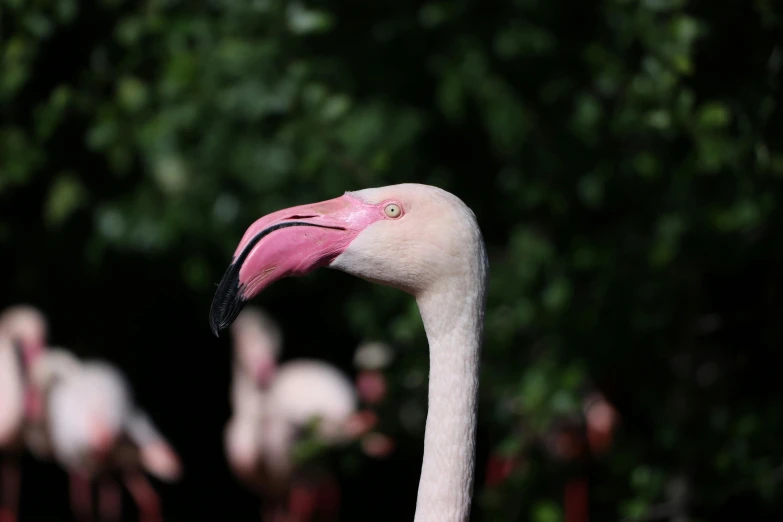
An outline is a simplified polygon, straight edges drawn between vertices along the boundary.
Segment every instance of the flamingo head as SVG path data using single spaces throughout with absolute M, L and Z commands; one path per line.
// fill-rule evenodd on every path
M 26 365 L 29 369 L 44 351 L 48 332 L 48 323 L 44 315 L 34 307 L 27 305 L 18 305 L 7 309 L 0 316 L 0 335 L 4 335 L 12 339 L 21 350 Z
M 457 197 L 436 187 L 414 184 L 402 184 L 347 193 L 337 198 L 278 211 L 260 218 L 247 229 L 235 251 L 234 256 L 217 289 L 210 312 L 210 325 L 215 335 L 232 324 L 246 303 L 277 280 L 289 277 L 302 276 L 320 267 L 336 268 L 369 281 L 397 288 L 420 297 L 451 279 L 456 285 L 464 277 L 466 255 L 471 263 L 483 263 L 483 242 L 473 214 Z
M 173 448 L 163 441 L 156 441 L 151 443 L 143 445 L 140 449 L 140 456 L 142 464 L 151 474 L 162 480 L 169 482 L 173 482 L 179 480 L 182 474 L 182 466 L 179 458 Z

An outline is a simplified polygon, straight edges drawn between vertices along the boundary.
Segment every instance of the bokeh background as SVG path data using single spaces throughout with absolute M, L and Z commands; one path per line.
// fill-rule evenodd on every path
M 26 301 L 42 308 L 52 320 L 51 343 L 115 362 L 130 376 L 138 397 L 183 456 L 187 475 L 180 485 L 161 486 L 167 521 L 255 520 L 258 504 L 230 475 L 223 456 L 222 433 L 228 414 L 230 340 L 211 336 L 207 319 L 212 294 L 245 228 L 258 216 L 280 208 L 335 197 L 344 191 L 403 182 L 432 183 L 457 194 L 476 212 L 487 242 L 492 267 L 483 362 L 475 521 L 562 522 L 564 485 L 576 475 L 588 483 L 591 521 L 664 520 L 676 521 L 779 520 L 783 511 L 783 357 L 783 236 L 781 208 L 783 168 L 781 5 L 773 0 L 407 1 L 157 0 L 1 0 L 0 5 L 0 306 Z M 257 300 L 285 329 L 285 359 L 317 355 L 352 373 L 352 351 L 363 338 L 390 342 L 397 354 L 389 373 L 395 392 L 383 411 L 383 424 L 397 436 L 399 448 L 387 462 L 356 456 L 342 473 L 345 521 L 413 519 L 426 403 L 427 342 L 412 298 L 324 269 L 306 277 L 275 284 Z M 585 396 L 601 391 L 621 416 L 608 451 L 574 460 L 555 458 L 540 440 L 580 418 Z M 60 469 L 25 457 L 22 520 L 68 520 L 66 479 Z M 520 463 L 505 482 L 488 488 L 485 471 L 489 454 L 504 455 Z

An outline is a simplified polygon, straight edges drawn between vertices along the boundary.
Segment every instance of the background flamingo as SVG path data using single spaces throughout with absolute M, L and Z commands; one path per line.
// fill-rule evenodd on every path
M 49 351 L 33 368 L 35 383 L 46 397 L 46 444 L 38 441 L 36 453 L 40 456 L 52 455 L 68 472 L 70 477 L 72 508 L 77 518 L 89 521 L 92 517 L 92 480 L 99 480 L 99 513 L 102 519 L 117 520 L 121 517 L 121 496 L 112 475 L 119 475 L 136 503 L 142 521 L 156 522 L 162 519 L 158 496 L 142 472 L 146 471 L 164 481 L 174 481 L 180 477 L 179 458 L 145 413 L 134 405 L 130 388 L 124 376 L 110 364 L 100 361 L 80 361 L 73 355 L 61 349 Z
M 387 393 L 387 382 L 384 372 L 391 362 L 393 356 L 391 348 L 383 342 L 365 342 L 358 346 L 354 355 L 354 365 L 357 369 L 356 386 L 361 400 L 367 404 L 376 405 L 383 401 Z
M 563 503 L 565 522 L 589 522 L 589 483 L 587 470 L 593 459 L 605 453 L 610 449 L 615 431 L 619 423 L 619 414 L 612 404 L 599 391 L 591 391 L 583 398 L 581 411 L 576 414 L 557 419 L 542 432 L 535 433 L 523 426 L 519 428 L 520 450 L 511 455 L 495 451 L 490 455 L 487 463 L 485 485 L 492 490 L 504 484 L 511 475 L 526 463 L 525 453 L 531 444 L 540 443 L 549 455 L 558 461 L 577 465 L 577 469 L 568 477 L 564 486 Z
M 371 408 L 378 408 L 385 400 L 388 394 L 388 381 L 384 372 L 390 364 L 393 358 L 393 353 L 390 346 L 381 342 L 364 342 L 358 346 L 354 354 L 354 365 L 357 370 L 356 387 L 361 404 Z M 361 442 L 363 450 L 368 455 L 380 458 L 387 457 L 394 451 L 395 445 L 394 439 L 386 434 L 374 430 L 362 437 Z
M 282 210 L 260 218 L 245 233 L 215 295 L 210 316 L 212 328 L 215 334 L 232 323 L 246 302 L 275 281 L 287 276 L 302 275 L 319 266 L 330 266 L 371 281 L 402 289 L 416 297 L 430 346 L 429 411 L 425 431 L 424 454 L 415 519 L 419 522 L 463 522 L 469 518 L 473 486 L 480 344 L 482 335 L 488 262 L 482 236 L 472 212 L 454 195 L 432 186 L 404 184 L 355 192 L 327 201 Z
M 0 465 L 0 522 L 13 522 L 17 520 L 20 489 L 20 476 L 19 457 L 22 447 L 22 435 L 25 423 L 40 414 L 40 402 L 30 390 L 29 381 L 29 368 L 42 353 L 47 335 L 47 321 L 41 312 L 30 306 L 23 305 L 6 309 L 0 316 L 0 449 L 2 461 Z
M 226 429 L 225 440 L 226 450 L 231 467 L 238 477 L 263 496 L 265 520 L 308 520 L 319 510 L 327 517 L 336 518 L 339 502 L 339 489 L 325 468 L 298 464 L 293 453 L 297 442 L 315 419 L 313 436 L 324 446 L 336 446 L 361 435 L 376 421 L 372 412 L 357 412 L 357 396 L 349 379 L 333 366 L 320 361 L 301 359 L 278 365 L 277 358 L 281 351 L 282 335 L 277 325 L 261 310 L 250 307 L 241 313 L 232 326 L 234 353 L 232 392 L 233 415 Z

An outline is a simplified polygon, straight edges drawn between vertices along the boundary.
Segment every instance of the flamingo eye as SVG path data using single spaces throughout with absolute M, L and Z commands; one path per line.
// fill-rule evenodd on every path
M 401 210 L 398 204 L 391 203 L 385 206 L 384 211 L 385 215 L 390 218 L 398 218 L 401 214 Z

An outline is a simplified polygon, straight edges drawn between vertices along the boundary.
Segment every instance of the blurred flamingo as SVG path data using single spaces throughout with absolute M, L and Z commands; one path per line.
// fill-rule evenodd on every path
M 392 361 L 392 350 L 387 344 L 379 342 L 365 342 L 358 346 L 354 355 L 354 365 L 357 369 L 356 386 L 360 398 L 365 404 L 376 405 L 383 401 L 387 394 L 387 383 L 384 371 Z
M 415 518 L 417 522 L 466 522 L 469 517 L 473 489 L 478 398 L 479 358 L 482 334 L 488 264 L 483 238 L 472 211 L 454 195 L 435 187 L 416 184 L 402 184 L 347 193 L 331 200 L 281 210 L 258 219 L 246 231 L 216 292 L 210 312 L 210 323 L 215 334 L 231 325 L 247 301 L 277 280 L 291 276 L 301 276 L 319 267 L 329 266 L 368 280 L 403 290 L 415 296 L 430 345 L 429 409 L 424 438 L 424 453 Z
M 619 422 L 619 415 L 611 403 L 599 392 L 594 391 L 587 394 L 583 400 L 580 414 L 558 420 L 540 437 L 536 435 L 551 456 L 559 461 L 587 463 L 590 456 L 598 456 L 608 451 L 611 446 L 614 432 Z M 567 479 L 564 489 L 563 505 L 565 522 L 589 522 L 589 506 L 588 483 L 586 475 L 583 471 Z M 485 485 L 491 489 L 504 483 L 508 477 L 525 462 L 521 454 L 507 455 L 496 452 L 491 454 L 488 461 Z
M 19 305 L 4 310 L 0 317 L 0 450 L 4 454 L 0 466 L 0 522 L 13 522 L 17 521 L 20 483 L 19 455 L 23 447 L 22 435 L 26 422 L 32 421 L 40 416 L 40 401 L 29 385 L 29 369 L 34 362 L 43 352 L 47 334 L 47 322 L 42 313 L 33 307 L 26 305 Z
M 583 398 L 581 412 L 577 415 L 562 419 L 549 429 L 543 438 L 544 445 L 551 456 L 560 461 L 579 463 L 581 468 L 565 481 L 563 501 L 565 522 L 589 522 L 589 498 L 587 473 L 586 469 L 592 457 L 598 456 L 610 450 L 614 432 L 619 422 L 619 416 L 616 410 L 600 392 L 591 391 Z
M 356 383 L 357 392 L 361 403 L 370 408 L 378 408 L 388 395 L 388 385 L 387 378 L 384 372 L 391 363 L 393 356 L 392 348 L 384 342 L 364 342 L 357 347 L 354 356 L 354 365 L 357 370 Z M 361 442 L 364 453 L 375 458 L 386 458 L 394 451 L 395 445 L 394 439 L 386 434 L 373 430 L 362 437 Z
M 298 439 L 312 422 L 316 420 L 314 436 L 325 446 L 338 446 L 364 434 L 377 421 L 372 411 L 357 412 L 357 397 L 349 379 L 338 370 L 324 362 L 302 359 L 278 365 L 277 358 L 281 351 L 282 336 L 279 327 L 261 310 L 249 307 L 237 319 L 231 329 L 234 346 L 233 381 L 231 399 L 234 413 L 226 428 L 225 443 L 229 463 L 237 476 L 261 495 L 264 503 L 264 519 L 268 521 L 309 520 L 319 512 L 329 519 L 336 518 L 339 505 L 339 489 L 327 470 L 296 463 L 293 452 Z
M 92 520 L 92 496 L 91 485 L 94 480 L 99 481 L 99 516 L 105 520 L 119 520 L 121 516 L 121 494 L 114 477 L 118 475 L 135 501 L 142 522 L 157 522 L 163 519 L 158 496 L 145 476 L 144 471 L 163 481 L 170 482 L 180 479 L 181 467 L 177 455 L 146 414 L 133 403 L 131 389 L 125 377 L 113 366 L 103 361 L 81 361 L 64 349 L 49 349 L 33 368 L 34 383 L 46 397 L 46 441 L 36 440 L 32 450 L 41 457 L 51 456 L 64 467 L 70 476 L 72 509 L 79 520 Z

